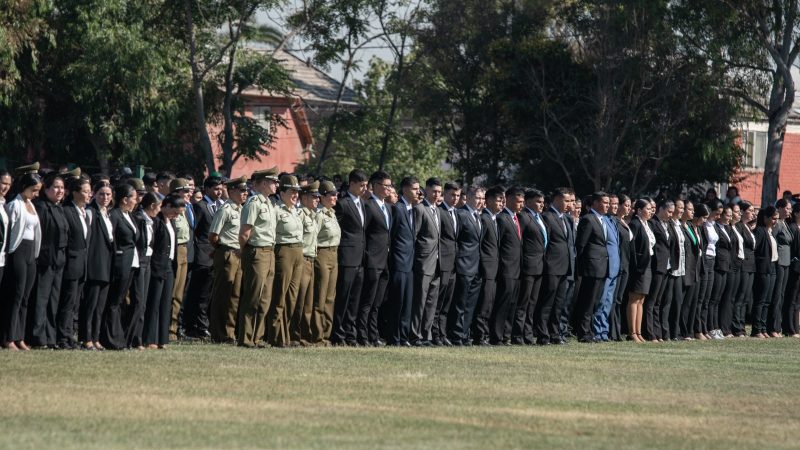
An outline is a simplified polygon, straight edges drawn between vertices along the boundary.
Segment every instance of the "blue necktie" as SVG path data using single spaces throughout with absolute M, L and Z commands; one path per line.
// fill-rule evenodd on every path
M 544 247 L 546 248 L 548 244 L 548 238 L 546 228 L 543 223 L 539 214 L 537 213 L 533 213 L 534 218 L 537 223 L 541 229 L 544 240 Z

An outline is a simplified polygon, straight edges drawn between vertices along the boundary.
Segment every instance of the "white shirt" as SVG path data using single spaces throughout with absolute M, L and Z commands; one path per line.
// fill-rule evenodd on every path
M 36 228 L 39 224 L 39 219 L 37 214 L 32 214 L 26 209 L 28 208 L 23 208 L 23 212 L 27 217 L 24 227 L 22 235 L 22 240 L 35 240 L 35 234 Z
M 152 245 L 153 235 L 153 220 L 147 214 L 143 214 L 145 222 L 146 244 L 146 252 L 145 256 L 151 257 L 153 253 Z
M 129 213 L 123 212 L 122 214 L 134 232 L 134 236 L 138 231 L 131 218 Z M 138 252 L 134 246 L 133 257 L 132 268 L 139 268 L 139 261 Z
M 705 227 L 708 240 L 705 254 L 708 256 L 716 256 L 716 243 L 719 239 L 718 233 L 716 231 L 715 222 L 708 221 L 705 223 Z
M 777 262 L 779 258 L 778 253 L 778 247 L 776 239 L 774 238 L 772 233 L 772 229 L 768 229 L 768 233 L 770 241 L 771 249 L 772 251 L 771 262 Z
M 112 243 L 114 241 L 113 232 L 113 227 L 106 211 L 105 213 L 101 212 L 100 213 L 101 218 L 103 221 L 105 226 L 108 233 L 109 239 Z
M 9 219 L 5 209 L 5 199 L 0 196 L 0 224 L 3 228 L 3 236 L 5 237 L 1 246 L 0 247 L 0 267 L 4 267 L 5 265 L 7 243 L 9 239 L 9 235 L 8 231 L 9 225 Z
M 175 244 L 176 240 L 175 233 L 171 224 L 171 221 L 165 219 L 165 223 L 170 239 L 170 248 L 169 259 L 174 261 L 175 255 Z
M 455 208 L 449 205 L 445 202 L 443 201 L 442 203 L 444 206 L 450 217 L 453 224 L 453 228 L 456 235 L 458 231 L 457 226 L 457 222 L 456 217 Z
M 738 247 L 737 256 L 740 260 L 744 260 L 745 259 L 744 250 L 744 241 L 743 237 L 734 225 L 733 227 L 732 225 L 732 229 L 736 236 L 737 236 L 739 244 Z
M 355 206 L 357 210 L 358 211 L 362 227 L 364 224 L 364 215 L 361 203 L 361 198 L 358 197 L 349 192 L 348 193 L 348 194 L 354 203 Z
M 679 250 L 680 254 L 677 268 L 673 268 L 672 272 L 670 274 L 673 276 L 683 276 L 686 274 L 685 265 L 685 237 L 682 228 L 681 222 L 673 219 L 671 222 L 679 243 Z
M 78 211 L 83 232 L 84 238 L 87 238 L 88 234 L 88 228 L 86 220 L 86 212 L 85 207 L 80 207 L 76 205 L 74 205 L 75 209 Z
M 592 208 L 590 210 L 592 214 L 594 214 L 597 219 L 600 223 L 603 230 L 604 235 L 604 239 L 607 240 L 608 238 L 608 231 L 602 215 L 600 215 L 597 211 Z
M 648 222 L 641 219 L 638 215 L 637 217 L 642 223 L 645 231 L 648 238 L 649 244 L 649 253 L 652 257 L 654 253 L 654 249 L 656 241 L 654 234 Z

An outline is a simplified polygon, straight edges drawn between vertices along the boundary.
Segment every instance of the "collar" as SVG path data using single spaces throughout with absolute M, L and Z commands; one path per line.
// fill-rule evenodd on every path
M 361 200 L 360 197 L 354 195 L 350 192 L 348 191 L 347 193 L 351 199 L 352 200 L 357 203 Z
M 379 205 L 383 205 L 385 201 L 379 198 L 373 193 L 372 195 L 371 193 L 371 199 L 375 200 Z
M 552 206 L 550 206 L 550 209 L 557 214 L 557 216 L 560 220 L 565 214 L 566 213 L 562 213 L 557 210 L 557 209 Z

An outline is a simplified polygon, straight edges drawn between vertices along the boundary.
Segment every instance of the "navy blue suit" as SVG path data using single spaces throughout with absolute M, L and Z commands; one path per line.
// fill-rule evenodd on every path
M 595 307 L 594 316 L 592 324 L 593 331 L 596 339 L 607 341 L 609 338 L 609 316 L 615 299 L 617 288 L 617 284 L 620 273 L 621 264 L 621 251 L 620 242 L 621 236 L 618 227 L 617 222 L 610 217 L 606 216 L 602 218 L 606 225 L 607 231 L 606 247 L 608 255 L 608 274 L 603 287 L 603 292 L 600 300 Z

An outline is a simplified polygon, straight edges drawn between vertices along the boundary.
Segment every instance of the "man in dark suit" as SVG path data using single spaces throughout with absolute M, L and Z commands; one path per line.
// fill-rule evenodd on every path
M 186 337 L 204 339 L 210 337 L 208 329 L 208 312 L 211 296 L 211 286 L 213 279 L 212 271 L 213 261 L 213 247 L 209 241 L 209 232 L 213 217 L 219 207 L 219 200 L 223 190 L 223 180 L 219 177 L 208 177 L 204 182 L 204 195 L 202 199 L 187 209 L 193 211 L 194 227 L 195 258 L 192 267 L 192 276 L 189 282 L 188 292 L 184 307 L 183 321 Z
M 504 189 L 498 185 L 489 189 L 485 194 L 486 205 L 481 214 L 481 230 L 482 228 L 480 251 L 480 276 L 482 282 L 476 314 L 472 326 L 473 344 L 478 345 L 490 345 L 491 324 L 490 320 L 495 301 L 499 263 L 497 215 L 505 208 L 505 200 Z
M 572 273 L 572 263 L 570 255 L 569 240 L 572 223 L 566 218 L 566 213 L 574 201 L 574 192 L 569 188 L 557 188 L 552 195 L 550 207 L 541 214 L 547 231 L 548 241 L 544 262 L 543 292 L 534 314 L 534 332 L 537 338 L 536 343 L 540 345 L 547 345 L 551 343 L 565 343 L 561 336 L 560 319 L 567 286 L 567 277 Z
M 439 262 L 440 256 L 439 240 L 441 225 L 437 206 L 443 192 L 442 182 L 436 178 L 431 178 L 426 181 L 425 198 L 422 202 L 414 207 L 415 235 L 414 268 L 414 290 L 412 312 L 411 335 L 411 344 L 417 346 L 426 346 L 431 345 L 431 331 L 438 299 L 440 276 Z
M 594 333 L 592 327 L 592 320 L 594 313 L 594 307 L 602 295 L 606 279 L 609 273 L 609 258 L 606 242 L 611 231 L 604 219 L 609 209 L 609 196 L 603 192 L 595 192 L 591 197 L 591 207 L 588 213 L 581 218 L 578 227 L 576 239 L 576 262 L 577 274 L 580 278 L 580 283 L 573 314 L 576 334 L 580 342 L 594 342 Z
M 492 334 L 489 342 L 495 345 L 510 345 L 514 314 L 519 293 L 519 278 L 521 262 L 521 229 L 517 215 L 521 211 L 524 204 L 524 191 L 516 186 L 505 191 L 505 208 L 497 217 L 498 239 L 498 277 L 497 292 L 492 314 Z
M 409 339 L 411 324 L 411 314 L 413 294 L 413 275 L 412 270 L 414 259 L 415 231 L 413 208 L 418 202 L 419 182 L 413 177 L 405 177 L 401 183 L 401 196 L 398 201 L 393 207 L 390 246 L 389 271 L 390 275 L 389 306 L 391 311 L 388 315 L 390 319 L 389 334 L 392 346 L 410 346 Z
M 567 276 L 567 282 L 564 296 L 564 300 L 561 306 L 560 319 L 560 324 L 559 326 L 561 341 L 565 342 L 572 334 L 571 316 L 576 296 L 576 292 L 577 282 L 579 278 L 576 273 L 576 263 L 575 242 L 577 229 L 582 202 L 572 193 L 570 196 L 570 205 L 566 213 L 566 220 L 569 225 L 567 228 L 567 240 L 570 259 L 570 271 Z M 587 202 L 591 203 L 590 198 L 587 198 Z
M 434 345 L 443 345 L 448 346 L 452 345 L 448 337 L 448 318 L 455 286 L 455 263 L 457 248 L 456 242 L 458 229 L 457 215 L 455 205 L 462 191 L 458 184 L 449 182 L 444 185 L 443 201 L 439 206 L 439 223 L 441 224 L 439 245 L 440 249 L 440 281 L 439 294 L 432 332 Z
M 541 215 L 544 209 L 544 194 L 537 190 L 530 190 L 525 193 L 525 202 L 526 206 L 518 215 L 522 236 L 522 261 L 520 279 L 520 293 L 516 308 L 511 337 L 512 344 L 520 345 L 525 344 L 533 344 L 535 340 L 533 329 L 533 318 L 535 309 L 538 302 L 544 266 L 544 258 L 547 245 L 547 231 Z
M 457 210 L 457 247 L 455 263 L 455 270 L 456 276 L 450 322 L 448 334 L 453 345 L 471 345 L 470 336 L 470 327 L 479 296 L 482 279 L 479 274 L 481 234 L 482 229 L 481 224 L 480 214 L 485 202 L 485 189 L 478 187 L 473 187 L 468 191 L 466 204 L 461 208 Z
M 372 189 L 372 193 L 368 199 L 364 201 L 365 221 L 365 249 L 364 279 L 357 320 L 357 342 L 363 346 L 382 346 L 386 343 L 379 337 L 378 326 L 378 314 L 384 299 L 389 278 L 388 261 L 390 243 L 391 215 L 390 206 L 384 202 L 392 185 L 391 179 L 388 174 L 382 171 L 376 171 L 370 178 L 369 183 Z
M 334 319 L 330 342 L 335 345 L 357 345 L 356 323 L 363 278 L 363 264 L 365 248 L 365 216 L 362 197 L 366 191 L 368 180 L 366 173 L 360 170 L 352 170 L 348 178 L 348 190 L 343 195 L 334 208 L 341 231 L 341 238 L 338 253 L 339 275 L 337 281 L 336 300 L 334 306 Z

